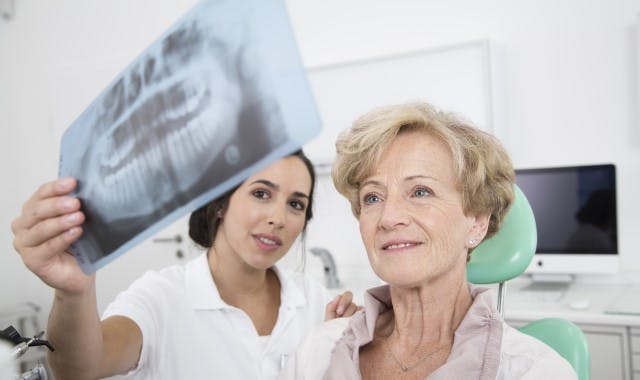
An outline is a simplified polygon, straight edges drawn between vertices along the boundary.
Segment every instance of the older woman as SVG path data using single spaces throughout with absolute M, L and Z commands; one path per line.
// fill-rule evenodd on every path
M 344 318 L 326 323 L 301 345 L 281 377 L 301 379 L 396 379 L 512 379 L 535 378 L 571 379 L 576 377 L 570 365 L 550 348 L 506 325 L 496 308 L 489 289 L 470 286 L 466 279 L 466 264 L 473 249 L 485 239 L 496 233 L 513 199 L 514 170 L 507 153 L 495 138 L 427 104 L 406 104 L 378 109 L 360 118 L 337 141 L 337 158 L 332 172 L 337 190 L 347 197 L 359 222 L 361 234 L 372 269 L 389 285 L 369 290 L 365 296 L 365 310 L 348 319 Z

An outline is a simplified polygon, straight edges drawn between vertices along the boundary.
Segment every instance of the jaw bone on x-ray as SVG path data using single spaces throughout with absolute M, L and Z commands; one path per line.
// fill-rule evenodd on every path
M 145 237 L 237 184 L 252 170 L 301 146 L 303 141 L 293 142 L 285 124 L 285 115 L 288 103 L 274 91 L 273 69 L 269 72 L 269 60 L 259 36 L 264 32 L 251 21 L 251 6 L 259 6 L 251 1 L 238 2 L 242 7 L 223 1 L 208 1 L 199 4 L 161 38 L 153 44 L 110 85 L 83 113 L 66 132 L 62 142 L 60 174 L 75 176 L 79 182 L 78 193 L 87 217 L 83 237 L 72 247 L 85 273 L 93 272 Z M 296 83 L 301 92 L 285 96 L 308 103 L 304 108 L 315 109 L 304 78 L 297 78 Z M 304 121 L 311 137 L 319 127 L 318 113 L 311 112 Z M 296 51 L 290 32 L 287 40 L 278 43 L 290 45 L 288 51 Z M 290 57 L 300 67 L 297 55 Z

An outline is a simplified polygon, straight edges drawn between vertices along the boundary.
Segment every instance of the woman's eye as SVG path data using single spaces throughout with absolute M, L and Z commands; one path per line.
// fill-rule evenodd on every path
M 417 197 L 424 197 L 429 195 L 432 193 L 429 189 L 421 187 L 420 188 L 416 188 L 413 193 L 414 196 Z
M 268 199 L 270 195 L 268 191 L 260 189 L 253 191 L 253 196 L 260 199 Z
M 371 204 L 376 203 L 380 201 L 380 198 L 375 194 L 366 194 L 363 198 L 363 203 L 366 204 Z
M 303 211 L 304 209 L 305 211 L 306 206 L 303 202 L 297 201 L 292 201 L 288 204 L 290 204 L 290 206 L 297 210 Z

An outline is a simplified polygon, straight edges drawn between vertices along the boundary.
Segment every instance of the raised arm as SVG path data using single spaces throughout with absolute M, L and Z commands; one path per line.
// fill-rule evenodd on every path
M 86 276 L 69 250 L 70 245 L 81 236 L 85 216 L 80 210 L 80 200 L 68 195 L 77 186 L 73 178 L 63 178 L 43 185 L 26 201 L 19 216 L 13 221 L 14 245 L 27 268 L 40 278 L 46 284 L 55 289 L 55 296 L 47 329 L 47 337 L 56 350 L 48 355 L 50 364 L 57 378 L 70 379 L 86 379 L 103 377 L 125 372 L 137 363 L 142 342 L 141 332 L 134 322 L 124 317 L 111 317 L 101 323 L 97 309 L 95 285 L 95 276 Z

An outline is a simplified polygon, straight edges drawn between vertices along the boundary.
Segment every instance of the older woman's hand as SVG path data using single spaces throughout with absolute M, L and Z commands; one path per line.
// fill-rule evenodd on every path
M 353 298 L 352 292 L 347 291 L 335 297 L 332 301 L 327 304 L 325 311 L 325 321 L 337 318 L 345 317 L 349 317 L 362 308 L 352 302 Z
M 68 249 L 82 234 L 81 224 L 85 221 L 85 216 L 80 210 L 80 202 L 77 198 L 67 195 L 76 188 L 76 180 L 72 178 L 63 178 L 42 185 L 23 205 L 21 214 L 12 222 L 12 229 L 14 236 L 13 246 L 21 256 L 26 267 L 39 277 L 46 284 L 56 289 L 71 293 L 79 293 L 87 289 L 93 279 L 84 274 L 77 262 Z

